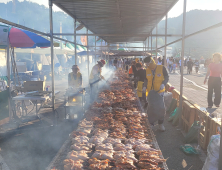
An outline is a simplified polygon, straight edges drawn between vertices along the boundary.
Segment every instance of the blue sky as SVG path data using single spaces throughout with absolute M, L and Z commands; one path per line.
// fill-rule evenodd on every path
M 209 10 L 222 10 L 222 0 L 187 0 L 187 11 L 194 10 L 194 9 Z M 176 17 L 183 13 L 183 0 L 179 0 L 179 1 L 171 10 L 168 15 L 169 18 Z M 42 5 L 48 6 L 48 0 L 26 0 L 29 1 L 35 2 Z M 55 6 L 52 8 L 56 11 L 61 10 Z M 5 3 L 10 1 L 12 0 L 0 0 L 0 2 L 5 2 Z M 24 0 L 20 0 L 18 1 L 22 1 Z

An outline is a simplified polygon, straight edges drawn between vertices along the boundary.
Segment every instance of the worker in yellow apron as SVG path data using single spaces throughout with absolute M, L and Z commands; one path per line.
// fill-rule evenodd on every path
M 106 64 L 105 60 L 101 59 L 103 60 L 97 61 L 97 64 L 93 66 L 93 67 L 90 74 L 89 78 L 89 82 L 91 90 L 91 99 L 94 100 L 96 96 L 98 89 L 98 82 L 103 79 L 105 78 L 101 75 L 102 69 L 102 67 Z
M 143 92 L 146 92 L 148 96 L 151 90 L 154 90 L 159 93 L 160 96 L 164 97 L 165 87 L 165 86 L 169 80 L 169 76 L 167 71 L 165 67 L 162 65 L 157 65 L 154 60 L 151 56 L 149 56 L 144 59 L 144 62 L 146 66 L 146 80 L 144 81 L 143 88 Z M 163 126 L 164 118 L 164 114 L 161 119 L 158 120 L 159 128 L 161 131 L 165 131 L 165 127 Z
M 137 64 L 139 62 L 139 58 L 136 58 L 135 61 Z
M 78 88 L 82 87 L 82 73 L 81 75 L 80 70 L 78 66 L 77 65 L 73 65 L 72 68 L 72 72 L 68 74 L 68 86 L 74 88 Z
M 146 70 L 143 68 L 141 63 L 136 63 L 136 66 L 135 64 L 137 71 L 137 76 L 136 78 L 138 83 L 137 84 L 137 94 L 141 102 L 143 101 L 146 105 L 147 102 L 146 101 L 146 91 L 144 94 L 143 90 L 143 86 L 144 82 L 146 79 Z

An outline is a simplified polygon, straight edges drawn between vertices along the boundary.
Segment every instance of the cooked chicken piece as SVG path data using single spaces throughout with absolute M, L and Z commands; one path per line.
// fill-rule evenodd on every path
M 78 127 L 93 127 L 93 122 L 92 121 L 88 121 L 85 119 L 83 119 L 83 120 L 79 122 Z
M 95 151 L 96 150 L 106 151 L 113 150 L 113 148 L 112 144 L 108 143 L 104 144 L 99 144 L 95 147 Z
M 143 169 L 154 170 L 164 170 L 162 168 L 158 167 L 158 164 L 151 164 L 154 162 L 151 161 L 149 162 L 140 162 L 137 164 L 139 168 Z
M 88 151 L 91 149 L 84 145 L 80 146 L 82 145 L 77 145 L 75 144 L 71 146 L 70 149 L 72 150 L 79 151 L 83 150 Z
M 108 136 L 108 130 L 104 130 L 97 128 L 93 131 L 93 135 L 95 136 L 99 136 L 105 138 L 109 137 Z
M 102 142 L 105 143 L 111 143 L 112 145 L 119 144 L 121 143 L 121 139 L 115 138 L 117 139 L 113 138 L 107 137 L 109 138 L 107 138 Z
M 92 143 L 98 145 L 99 144 L 103 144 L 101 143 L 105 140 L 104 139 L 103 137 L 93 136 L 89 139 L 89 143 Z
M 83 166 L 83 164 L 82 166 L 83 160 L 77 160 L 75 161 L 70 159 L 66 159 L 63 161 L 64 165 L 64 170 L 81 170 Z
M 64 165 L 64 170 L 71 170 L 74 165 L 74 161 L 71 159 L 66 159 L 63 161 Z
M 104 170 L 108 167 L 109 160 L 97 160 L 96 158 L 92 158 L 94 159 L 91 159 L 88 161 L 90 165 L 89 168 L 92 170 L 101 170 L 99 169 Z
M 153 151 L 149 150 L 145 151 L 141 150 L 142 151 L 138 151 L 137 154 L 137 155 L 141 156 L 139 155 L 155 155 L 159 156 L 161 153 L 161 151 L 157 150 L 158 151 Z
M 136 152 L 141 151 L 159 151 L 153 148 L 151 148 L 151 146 L 147 144 L 140 144 L 142 145 L 137 145 L 135 149 L 135 151 L 138 151 Z
M 89 139 L 87 136 L 78 136 L 72 139 L 72 144 L 79 143 L 88 143 Z
M 107 162 L 107 164 L 103 163 L 99 163 L 95 164 L 90 164 L 89 169 L 92 170 L 107 170 L 105 169 L 109 166 Z
M 110 133 L 110 137 L 115 138 L 125 139 L 126 135 L 124 135 L 121 133 L 117 131 L 118 132 L 114 132 Z
M 130 144 L 126 144 L 125 147 L 126 150 L 129 151 L 127 150 L 132 150 L 132 147 L 134 147 Z
M 154 162 L 158 164 L 158 163 L 162 163 L 167 161 L 164 159 L 159 158 L 161 157 L 147 156 L 140 156 L 139 159 L 141 161 L 148 161 L 152 160 Z
M 126 153 L 126 158 L 130 159 L 136 162 L 137 162 L 139 161 L 135 158 L 134 151 L 132 150 L 128 150 Z
M 100 163 L 100 162 L 101 161 L 96 158 L 91 158 L 93 159 L 89 159 L 88 162 L 89 164 L 93 164 Z
M 82 160 L 90 159 L 89 158 L 86 152 L 82 150 L 83 151 L 76 151 L 72 150 L 74 151 L 69 152 L 67 156 L 67 159 L 77 160 L 81 159 Z
M 138 145 L 144 144 L 144 143 L 148 141 L 146 138 L 139 139 L 131 138 L 130 139 L 126 139 L 125 142 L 125 144 Z
M 135 158 L 134 151 L 133 150 L 129 150 L 127 151 L 118 151 L 114 152 L 114 156 L 113 156 L 115 160 L 117 160 L 121 158 L 125 158 L 130 159 L 136 162 L 139 161 Z
M 95 144 L 90 143 L 80 144 L 81 143 L 77 143 L 70 146 L 72 147 L 70 147 L 72 150 L 79 151 L 81 150 L 90 151 L 94 145 Z
M 133 160 L 126 158 L 121 158 L 117 160 L 116 160 L 115 164 L 117 168 L 118 167 L 124 169 L 136 169 L 136 167 L 133 162 Z
M 140 144 L 142 145 L 137 145 L 135 149 L 135 151 L 147 150 L 151 150 L 152 149 L 150 145 L 148 144 Z
M 74 138 L 78 136 L 87 136 L 87 134 L 83 132 L 73 131 L 70 135 L 71 138 Z
M 119 144 L 115 144 L 115 145 L 114 149 L 113 147 L 114 151 L 126 151 L 125 146 L 125 145 L 121 143 Z
M 90 127 L 91 128 L 78 127 L 76 131 L 86 133 L 88 136 L 91 132 L 92 128 Z
M 92 158 L 103 159 L 113 160 L 113 151 L 95 151 L 93 155 L 92 154 Z

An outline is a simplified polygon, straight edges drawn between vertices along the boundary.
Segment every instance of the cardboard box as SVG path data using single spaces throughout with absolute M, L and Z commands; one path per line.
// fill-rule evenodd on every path
M 31 91 L 44 91 L 45 89 L 45 81 L 28 81 L 24 82 L 24 91 L 28 92 Z

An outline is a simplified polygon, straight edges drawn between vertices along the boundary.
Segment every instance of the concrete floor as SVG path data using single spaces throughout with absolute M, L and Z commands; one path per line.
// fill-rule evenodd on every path
M 166 131 L 164 132 L 159 131 L 157 126 L 154 127 L 154 133 L 156 137 L 159 146 L 162 152 L 165 159 L 167 159 L 167 165 L 169 169 L 170 170 L 201 170 L 203 166 L 203 162 L 199 159 L 199 157 L 195 155 L 189 156 L 185 154 L 180 150 L 180 145 L 184 145 L 183 140 L 184 138 L 180 130 L 177 130 L 177 127 L 173 126 L 170 122 L 167 121 L 168 117 L 167 115 L 164 124 Z
M 10 170 L 43 170 L 47 167 L 62 145 L 68 137 L 68 136 L 77 125 L 72 122 L 65 122 L 61 124 L 56 127 L 51 126 L 46 126 L 44 127 L 40 121 L 35 121 L 32 125 L 26 126 L 1 137 L 0 140 L 0 146 L 1 150 L 0 153 L 8 166 L 9 166 Z

